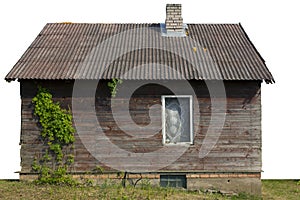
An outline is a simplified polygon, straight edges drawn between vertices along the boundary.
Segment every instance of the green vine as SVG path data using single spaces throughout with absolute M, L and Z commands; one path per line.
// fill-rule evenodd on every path
M 75 140 L 74 134 L 75 130 L 72 125 L 72 117 L 71 112 L 61 108 L 59 103 L 54 103 L 52 99 L 52 95 L 45 88 L 39 87 L 37 95 L 31 100 L 34 105 L 34 115 L 38 117 L 38 121 L 42 128 L 41 134 L 44 144 L 46 144 L 47 148 L 43 154 L 42 158 L 35 158 L 35 159 L 32 165 L 33 170 L 39 173 L 38 183 L 63 184 L 74 184 L 75 182 L 71 177 L 67 175 L 67 171 L 74 161 L 74 155 L 72 154 L 73 148 L 74 150 L 73 144 Z
M 118 88 L 117 90 L 117 88 L 118 84 L 122 84 L 123 81 L 121 79 L 113 78 L 111 82 L 108 82 L 108 87 L 110 88 L 111 96 L 114 97 L 116 96 Z

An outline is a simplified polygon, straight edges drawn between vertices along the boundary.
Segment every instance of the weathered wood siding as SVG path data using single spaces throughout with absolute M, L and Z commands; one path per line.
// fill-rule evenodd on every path
M 191 81 L 190 83 L 194 89 L 197 96 L 194 98 L 194 102 L 198 98 L 200 113 L 194 113 L 194 119 L 200 119 L 200 126 L 195 135 L 194 145 L 191 145 L 188 149 L 178 160 L 161 171 L 186 172 L 192 171 L 197 172 L 260 172 L 261 168 L 261 112 L 260 81 L 229 81 L 225 82 L 227 98 L 227 106 L 226 110 L 220 110 L 217 112 L 226 112 L 226 118 L 222 133 L 219 138 L 217 143 L 208 155 L 204 158 L 198 158 L 199 151 L 207 131 L 211 117 L 211 102 L 207 88 L 204 82 L 200 81 Z M 49 89 L 53 96 L 55 101 L 59 101 L 63 108 L 72 108 L 72 97 L 73 81 L 43 81 L 21 80 L 22 115 L 21 132 L 21 159 L 22 173 L 27 173 L 31 172 L 31 167 L 34 157 L 39 157 L 44 147 L 41 142 L 40 131 L 36 118 L 33 114 L 33 106 L 31 101 L 37 90 L 37 85 L 41 85 Z M 133 138 L 119 129 L 114 120 L 111 110 L 111 105 L 109 91 L 106 85 L 108 83 L 104 81 L 99 83 L 96 97 L 81 96 L 75 97 L 74 101 L 79 101 L 83 103 L 86 101 L 94 101 L 97 115 L 98 121 L 102 129 L 112 142 L 121 148 L 131 152 L 142 152 L 147 153 L 163 147 L 162 142 L 162 133 L 160 132 L 147 139 L 139 139 Z M 149 110 L 150 105 L 161 104 L 161 95 L 167 95 L 173 93 L 164 87 L 152 84 L 145 86 L 137 90 L 131 98 L 129 108 L 132 119 L 122 118 L 120 123 L 127 124 L 128 120 L 132 120 L 137 124 L 144 127 L 150 123 Z M 102 164 L 89 153 L 81 142 L 78 134 L 76 134 L 75 151 L 75 162 L 72 171 L 77 172 L 91 171 Z M 91 113 L 87 113 L 84 109 L 79 111 L 84 118 L 84 122 L 76 124 L 77 128 L 84 128 L 86 132 L 92 135 L 97 133 L 97 128 L 95 123 L 88 121 Z M 155 126 L 161 128 L 161 110 L 158 106 L 152 114 L 159 116 L 158 120 L 153 122 Z M 124 103 L 130 100 L 121 97 L 116 99 L 114 106 L 118 106 L 126 111 L 127 107 L 124 107 Z M 151 129 L 137 130 L 142 134 L 152 134 Z M 125 127 L 130 131 L 135 132 L 136 130 Z M 103 166 L 107 170 L 113 170 L 107 166 Z M 117 156 L 113 154 L 110 156 Z

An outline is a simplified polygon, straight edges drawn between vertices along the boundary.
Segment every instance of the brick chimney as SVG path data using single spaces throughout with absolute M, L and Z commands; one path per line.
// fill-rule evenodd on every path
M 180 4 L 167 4 L 166 7 L 166 18 L 165 23 L 166 31 L 169 32 L 182 32 L 183 30 L 183 20 L 181 12 L 182 5 Z

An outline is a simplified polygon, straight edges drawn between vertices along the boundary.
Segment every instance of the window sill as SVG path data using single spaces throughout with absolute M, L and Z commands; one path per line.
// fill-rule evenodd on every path
M 186 143 L 180 142 L 182 143 L 165 143 L 162 145 L 167 146 L 193 146 L 194 144 L 190 142 L 184 142 Z

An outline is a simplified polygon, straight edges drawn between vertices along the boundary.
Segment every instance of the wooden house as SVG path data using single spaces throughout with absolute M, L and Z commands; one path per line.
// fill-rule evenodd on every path
M 70 108 L 73 114 L 73 122 L 75 129 L 75 161 L 70 173 L 77 177 L 93 175 L 101 181 L 107 178 L 118 179 L 116 173 L 122 171 L 131 172 L 128 177 L 148 179 L 154 184 L 180 186 L 190 189 L 211 188 L 241 192 L 260 193 L 261 183 L 262 152 L 261 127 L 261 82 L 273 83 L 274 80 L 265 63 L 240 24 L 184 24 L 181 15 L 181 5 L 168 3 L 165 23 L 125 24 L 117 24 L 53 23 L 47 24 L 5 78 L 8 81 L 18 80 L 20 84 L 21 104 L 21 164 L 20 179 L 31 179 L 35 177 L 32 167 L 33 158 L 40 155 L 44 147 L 39 138 L 41 129 L 33 112 L 32 98 L 36 95 L 38 85 L 48 88 L 53 95 L 54 101 L 60 102 L 62 107 Z M 113 98 L 107 84 L 114 79 L 121 79 L 123 83 L 118 85 L 117 95 Z M 100 165 L 105 170 L 99 175 L 93 174 Z

